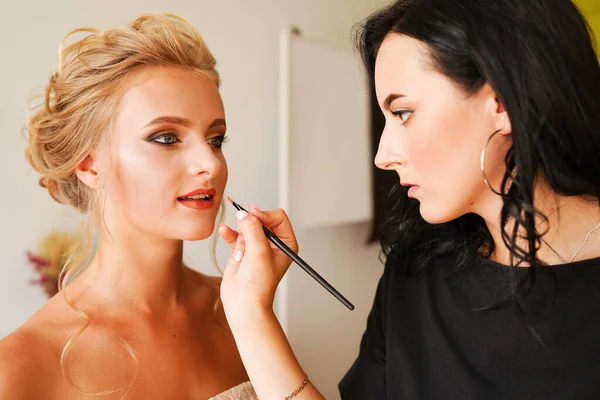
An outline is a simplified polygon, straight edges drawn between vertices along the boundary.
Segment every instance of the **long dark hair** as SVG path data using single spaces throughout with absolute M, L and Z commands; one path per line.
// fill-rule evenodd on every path
M 571 0 L 399 0 L 369 17 L 356 32 L 356 43 L 370 77 L 374 79 L 374 67 L 379 47 L 387 34 L 398 33 L 417 39 L 427 45 L 434 66 L 467 94 L 474 94 L 487 82 L 493 87 L 511 119 L 513 143 L 506 156 L 506 171 L 502 185 L 503 206 L 500 218 L 504 243 L 510 248 L 512 265 L 530 264 L 528 279 L 518 281 L 515 274 L 513 289 L 518 304 L 521 294 L 531 289 L 535 281 L 536 267 L 540 265 L 537 254 L 543 232 L 536 230 L 534 218 L 541 215 L 533 206 L 534 186 L 536 179 L 542 176 L 556 193 L 567 196 L 584 196 L 598 200 L 600 196 L 600 69 L 594 49 L 590 27 Z M 407 197 L 403 188 L 397 187 L 392 195 L 394 203 L 381 239 L 385 255 L 392 251 L 402 253 L 408 250 L 426 265 L 428 260 L 441 254 L 454 253 L 458 255 L 457 269 L 467 268 L 479 256 L 489 257 L 494 250 L 494 242 L 482 218 L 473 214 L 468 214 L 448 223 L 433 225 L 426 223 L 419 214 L 418 203 Z M 523 229 L 527 232 L 527 247 L 517 245 L 517 232 Z M 515 223 L 508 232 L 507 224 L 512 219 Z

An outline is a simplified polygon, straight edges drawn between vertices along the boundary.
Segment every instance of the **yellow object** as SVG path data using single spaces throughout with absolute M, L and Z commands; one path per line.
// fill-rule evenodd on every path
M 598 46 L 600 46 L 600 0 L 574 0 L 575 3 L 583 13 L 595 34 L 597 46 L 596 47 L 597 53 L 600 53 Z
M 76 236 L 65 232 L 58 232 L 54 231 L 49 234 L 41 241 L 38 255 L 49 261 L 48 269 L 46 271 L 54 276 L 58 277 L 65 263 L 72 252 L 76 244 L 77 238 Z
M 65 232 L 53 231 L 42 239 L 37 253 L 28 253 L 29 260 L 35 266 L 40 278 L 32 282 L 40 285 L 50 297 L 57 293 L 58 289 L 58 284 L 63 268 L 71 255 L 79 243 L 79 236 Z

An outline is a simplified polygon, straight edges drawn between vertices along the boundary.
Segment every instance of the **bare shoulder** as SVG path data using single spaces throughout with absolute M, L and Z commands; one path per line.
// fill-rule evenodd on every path
M 62 303 L 62 298 L 55 296 L 15 331 L 0 341 L 0 399 L 28 399 L 37 398 L 54 399 L 60 386 L 57 382 L 61 381 L 60 362 L 61 353 L 66 341 L 67 332 L 75 317 L 64 317 L 68 314 Z
M 26 327 L 22 327 L 0 341 L 0 399 L 25 399 L 38 398 L 52 392 L 52 388 L 47 383 L 51 382 L 46 373 L 47 357 L 49 350 L 40 334 L 30 330 Z
M 199 292 L 210 293 L 199 302 L 203 305 L 196 308 L 198 341 L 210 344 L 211 350 L 211 357 L 207 361 L 213 369 L 219 371 L 220 378 L 231 383 L 232 387 L 242 382 L 248 381 L 248 376 L 239 354 L 235 341 L 227 320 L 220 297 L 221 276 L 208 276 L 193 270 L 193 284 Z
M 213 276 L 204 274 L 198 271 L 191 268 L 187 267 L 188 277 L 192 280 L 194 284 L 201 285 L 209 285 L 219 287 L 222 280 L 222 276 Z
M 187 268 L 187 280 L 193 293 L 197 294 L 201 293 L 208 296 L 214 300 L 217 300 L 220 296 L 220 287 L 222 279 L 220 276 L 212 276 L 204 274 L 191 268 Z
M 189 268 L 188 279 L 191 289 L 195 294 L 193 303 L 199 317 L 211 315 L 211 319 L 217 318 L 220 326 L 229 328 L 227 322 L 220 298 L 220 288 L 223 277 L 217 276 L 212 276 L 206 275 Z

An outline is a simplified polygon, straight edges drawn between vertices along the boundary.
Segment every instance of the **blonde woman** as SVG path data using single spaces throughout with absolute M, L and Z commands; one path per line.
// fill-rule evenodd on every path
M 221 148 L 227 131 L 215 60 L 197 31 L 183 19 L 169 14 L 147 14 L 136 19 L 127 28 L 110 30 L 78 29 L 70 34 L 85 32 L 87 36 L 61 50 L 58 69 L 49 79 L 43 103 L 28 121 L 27 159 L 41 175 L 40 182 L 57 201 L 75 207 L 89 216 L 90 223 L 99 233 L 99 243 L 89 263 L 82 263 L 82 257 L 72 258 L 63 289 L 21 327 L 0 342 L 0 399 L 86 399 L 101 395 L 103 399 L 256 399 L 219 303 L 220 280 L 197 273 L 182 263 L 183 240 L 204 240 L 212 235 L 227 180 L 227 165 Z

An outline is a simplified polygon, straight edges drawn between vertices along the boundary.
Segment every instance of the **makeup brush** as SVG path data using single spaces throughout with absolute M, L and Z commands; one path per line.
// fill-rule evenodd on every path
M 263 230 L 267 238 L 297 264 L 314 279 L 320 284 L 350 310 L 354 310 L 354 305 L 351 303 L 332 286 L 301 258 L 295 253 L 282 241 L 272 232 L 270 230 L 263 226 Z M 239 211 L 243 211 L 247 212 L 246 210 L 235 202 L 229 197 L 227 197 L 230 203 Z

